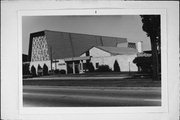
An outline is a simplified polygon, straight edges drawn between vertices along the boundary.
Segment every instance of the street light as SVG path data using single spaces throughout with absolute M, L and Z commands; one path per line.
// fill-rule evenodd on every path
M 129 73 L 130 71 L 130 61 L 129 63 Z

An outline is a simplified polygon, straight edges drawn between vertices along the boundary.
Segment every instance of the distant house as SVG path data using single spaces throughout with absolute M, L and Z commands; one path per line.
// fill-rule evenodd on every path
M 138 52 L 138 48 L 139 48 L 136 43 L 132 43 L 128 42 L 126 38 L 121 38 L 104 36 L 92 35 L 74 33 L 62 32 L 53 31 L 45 30 L 46 31 L 42 31 L 30 34 L 29 55 L 30 67 L 34 66 L 37 70 L 38 66 L 42 67 L 47 64 L 48 70 L 55 70 L 57 69 L 66 71 L 66 73 L 82 73 L 86 71 L 87 69 L 87 63 L 92 62 L 96 70 L 97 66 L 107 64 L 113 70 L 113 65 L 115 60 L 117 60 L 121 68 L 121 71 L 137 71 L 137 69 L 136 65 L 132 63 L 132 60 L 136 57 Z

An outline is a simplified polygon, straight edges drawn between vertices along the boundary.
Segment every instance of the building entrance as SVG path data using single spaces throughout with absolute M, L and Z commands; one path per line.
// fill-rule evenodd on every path
M 73 73 L 73 74 L 84 73 L 85 69 L 86 71 L 86 66 L 83 64 L 87 64 L 85 63 L 90 60 L 90 57 L 75 57 L 73 58 L 66 58 L 65 60 L 67 67 L 67 72 L 68 74 Z
M 75 73 L 77 74 L 77 72 L 78 74 L 80 70 L 79 65 L 80 62 L 78 61 L 68 61 L 70 62 L 66 62 L 67 66 L 67 72 L 68 74 Z

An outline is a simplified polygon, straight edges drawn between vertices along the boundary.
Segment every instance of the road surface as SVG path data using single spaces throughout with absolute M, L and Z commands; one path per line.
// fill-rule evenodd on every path
M 85 87 L 71 86 L 30 86 L 26 85 L 24 86 L 23 87 L 23 103 L 24 107 L 90 107 L 111 106 L 160 106 L 161 104 L 161 91 L 160 87 L 91 87 L 83 86 Z

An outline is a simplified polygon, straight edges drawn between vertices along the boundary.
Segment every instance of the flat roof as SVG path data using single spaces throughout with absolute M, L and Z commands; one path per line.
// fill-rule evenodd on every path
M 65 58 L 64 60 L 65 62 L 69 61 L 73 61 L 86 60 L 90 60 L 91 57 L 89 56 L 85 56 L 87 57 L 77 57 Z

